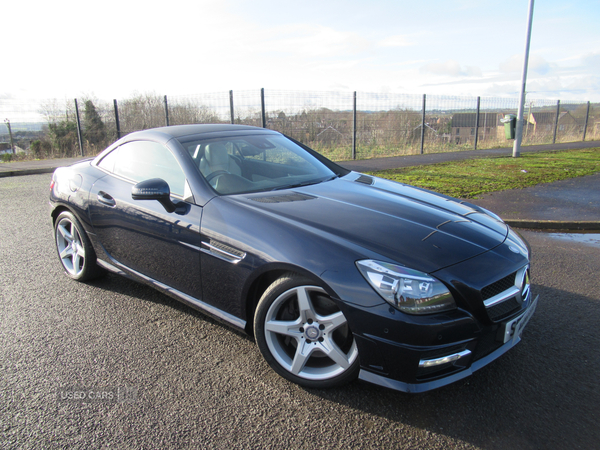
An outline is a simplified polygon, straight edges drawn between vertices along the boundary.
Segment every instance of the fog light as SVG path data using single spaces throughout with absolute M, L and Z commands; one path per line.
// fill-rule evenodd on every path
M 426 360 L 420 360 L 419 365 L 420 368 L 427 368 L 434 367 L 450 363 L 458 360 L 462 358 L 471 354 L 471 350 L 464 350 L 464 351 L 457 353 L 438 358 Z

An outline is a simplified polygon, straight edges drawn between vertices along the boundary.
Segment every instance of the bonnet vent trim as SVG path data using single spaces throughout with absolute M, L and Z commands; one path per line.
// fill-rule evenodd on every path
M 275 195 L 266 196 L 258 197 L 249 197 L 249 199 L 257 202 L 264 203 L 284 203 L 302 201 L 311 200 L 317 197 L 299 193 L 291 193 L 293 194 Z
M 372 177 L 365 175 L 361 175 L 360 177 L 355 180 L 355 182 L 364 183 L 362 184 L 372 185 L 374 180 L 373 179 Z

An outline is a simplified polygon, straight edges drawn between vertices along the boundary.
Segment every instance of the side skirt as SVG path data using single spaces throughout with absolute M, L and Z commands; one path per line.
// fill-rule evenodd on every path
M 127 277 L 136 281 L 140 281 L 181 302 L 220 321 L 224 322 L 237 328 L 244 330 L 247 322 L 202 301 L 175 289 L 133 270 L 126 268 L 115 262 L 114 265 L 97 258 L 97 264 L 109 271 Z

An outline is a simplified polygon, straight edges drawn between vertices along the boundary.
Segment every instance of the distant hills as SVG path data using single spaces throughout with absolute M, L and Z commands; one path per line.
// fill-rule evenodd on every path
M 19 131 L 28 131 L 32 132 L 41 131 L 43 126 L 48 124 L 42 122 L 10 122 L 12 132 L 15 133 Z M 8 129 L 5 123 L 0 122 L 0 134 L 8 134 Z

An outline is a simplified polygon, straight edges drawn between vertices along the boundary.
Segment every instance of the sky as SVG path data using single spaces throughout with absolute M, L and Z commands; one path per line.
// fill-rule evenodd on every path
M 174 96 L 257 89 L 456 95 L 491 97 L 518 97 L 521 84 L 529 0 L 372 0 L 268 1 L 258 0 L 128 1 L 5 0 L 1 3 L 3 46 L 0 55 L 0 99 L 96 97 L 102 99 L 122 99 L 140 92 Z M 527 85 L 528 98 L 553 99 L 600 102 L 600 0 L 536 0 L 534 13 Z

